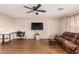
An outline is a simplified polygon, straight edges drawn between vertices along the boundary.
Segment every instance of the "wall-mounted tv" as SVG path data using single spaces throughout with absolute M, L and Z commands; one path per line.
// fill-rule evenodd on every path
M 35 22 L 37 23 L 31 23 L 31 30 L 43 30 L 43 23 L 39 23 Z

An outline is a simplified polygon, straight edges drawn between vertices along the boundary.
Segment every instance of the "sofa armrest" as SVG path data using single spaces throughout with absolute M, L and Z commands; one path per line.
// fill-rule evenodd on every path
M 64 45 L 73 51 L 75 50 L 75 48 L 79 47 L 73 42 L 66 40 L 64 42 Z

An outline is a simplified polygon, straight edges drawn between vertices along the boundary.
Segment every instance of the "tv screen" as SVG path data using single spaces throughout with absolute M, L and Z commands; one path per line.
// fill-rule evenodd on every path
M 31 25 L 31 29 L 34 30 L 43 30 L 43 23 L 32 23 Z

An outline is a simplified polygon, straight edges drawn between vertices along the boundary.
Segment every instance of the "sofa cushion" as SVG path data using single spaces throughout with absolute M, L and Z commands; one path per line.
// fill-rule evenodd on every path
M 75 49 L 77 50 L 74 51 L 75 54 L 79 54 L 79 47 Z
M 75 33 L 67 32 L 64 32 L 63 35 L 71 37 L 76 37 L 74 36 L 78 34 Z
M 78 46 L 79 44 L 79 40 L 78 38 L 75 42 Z
M 60 37 L 56 37 L 55 39 L 63 43 L 65 40 L 64 38 Z
M 76 37 L 71 37 L 63 35 L 62 37 L 70 41 L 71 41 L 75 42 L 77 37 L 75 36 Z
M 62 43 L 64 43 L 64 45 L 73 51 L 74 49 L 78 47 L 75 43 L 74 43 L 70 41 L 66 40 Z

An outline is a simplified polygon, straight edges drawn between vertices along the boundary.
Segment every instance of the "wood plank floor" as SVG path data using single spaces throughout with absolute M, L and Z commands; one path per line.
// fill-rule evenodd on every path
M 18 39 L 13 39 L 10 43 L 2 44 L 0 44 L 0 53 L 3 54 L 65 54 L 66 52 L 58 45 L 57 44 L 53 45 L 49 45 L 48 40 L 40 40 L 36 41 L 38 40 L 32 40 L 26 39 L 22 40 L 20 39 L 16 40 Z

